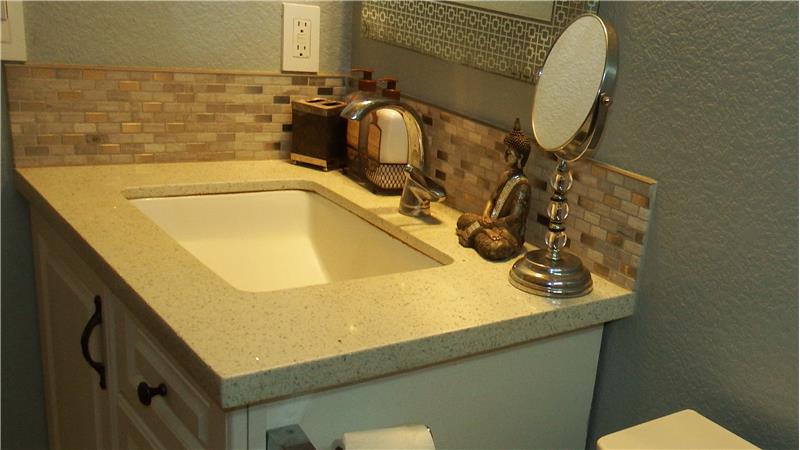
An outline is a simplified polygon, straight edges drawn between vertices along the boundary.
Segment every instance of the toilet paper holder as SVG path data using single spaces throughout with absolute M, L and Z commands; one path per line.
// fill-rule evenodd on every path
M 317 450 L 311 442 L 306 434 L 299 425 L 295 424 L 267 430 L 267 450 Z
M 420 424 L 367 430 L 353 433 L 345 433 L 340 440 L 335 441 L 334 450 L 347 450 L 344 444 L 347 443 L 347 434 L 361 435 L 360 438 L 356 438 L 355 442 L 351 442 L 356 449 L 379 448 L 396 448 L 423 449 L 434 448 L 433 435 L 431 428 L 426 425 Z M 424 437 L 418 433 L 425 433 Z M 372 435 L 367 437 L 364 435 Z
M 267 442 L 266 450 L 317 450 L 299 424 L 294 424 L 285 426 L 271 429 L 266 432 Z M 335 450 L 344 450 L 342 440 L 336 440 L 334 444 Z M 426 425 L 424 425 L 431 437 L 432 439 L 432 430 Z

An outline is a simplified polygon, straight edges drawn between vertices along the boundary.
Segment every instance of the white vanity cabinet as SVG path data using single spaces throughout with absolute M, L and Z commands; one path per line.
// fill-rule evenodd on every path
M 226 414 L 196 387 L 185 372 L 174 364 L 166 351 L 160 347 L 93 272 L 44 219 L 33 213 L 32 222 L 39 315 L 46 388 L 45 392 L 50 444 L 53 449 L 173 449 L 226 448 Z M 155 388 L 163 384 L 167 395 L 153 395 L 148 406 L 144 404 L 137 393 L 140 382 Z M 81 338 L 88 343 L 88 355 L 101 369 L 94 369 L 83 356 Z M 103 370 L 104 387 L 100 386 L 101 377 L 97 370 Z M 96 314 L 96 304 L 100 305 L 100 312 Z
M 343 432 L 415 424 L 429 425 L 438 449 L 487 448 L 579 448 L 584 446 L 602 333 L 602 324 L 470 357 L 281 400 L 249 404 L 226 412 L 198 386 L 195 380 L 150 333 L 54 229 L 34 211 L 32 223 L 51 448 L 191 449 L 214 448 L 243 449 L 267 449 L 267 431 L 298 424 L 318 449 L 333 450 Z M 81 335 L 88 337 L 88 357 L 104 366 L 106 389 L 100 388 L 100 374 L 85 359 L 81 349 Z M 101 306 L 102 319 L 92 327 L 96 298 Z M 149 396 L 138 393 L 142 383 Z

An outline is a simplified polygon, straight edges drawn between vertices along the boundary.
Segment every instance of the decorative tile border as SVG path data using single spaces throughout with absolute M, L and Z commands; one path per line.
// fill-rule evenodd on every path
M 189 70 L 24 64 L 8 64 L 4 66 L 15 164 L 19 167 L 39 166 L 247 159 L 275 159 L 288 157 L 291 144 L 291 100 L 313 96 L 338 98 L 345 94 L 347 78 L 342 76 L 292 76 L 281 74 Z
M 598 1 L 554 1 L 552 19 L 547 22 L 499 13 L 459 4 L 439 1 L 405 0 L 370 0 L 362 3 L 361 16 L 361 32 L 364 37 L 406 48 L 442 59 L 531 83 L 536 70 L 542 66 L 551 45 L 562 29 L 576 17 L 587 12 L 597 12 Z
M 656 181 L 591 159 L 585 159 L 571 165 L 574 179 L 573 186 L 568 195 L 570 214 L 567 219 L 568 249 L 579 256 L 592 272 L 628 289 L 634 289 L 645 245 L 650 213 L 655 196 Z M 426 163 L 428 174 L 442 183 L 448 194 L 447 203 L 456 209 L 472 212 L 480 212 L 500 181 L 500 176 L 505 169 L 503 139 L 513 126 L 510 122 L 506 131 L 418 101 L 404 98 L 422 116 L 428 145 Z M 526 173 L 530 180 L 532 189 L 531 211 L 529 215 L 526 236 L 527 241 L 542 247 L 548 222 L 546 211 L 552 191 L 547 184 L 555 169 L 555 161 L 552 155 L 534 149 L 526 167 Z

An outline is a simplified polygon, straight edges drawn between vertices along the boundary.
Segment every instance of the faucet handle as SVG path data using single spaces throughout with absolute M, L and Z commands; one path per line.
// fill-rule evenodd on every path
M 406 164 L 403 169 L 407 176 L 423 186 L 427 185 L 425 178 L 426 178 L 424 174 L 421 170 L 414 166 L 410 164 Z
M 446 199 L 446 192 L 443 186 L 439 184 L 426 175 L 418 168 L 410 164 L 407 164 L 403 167 L 407 177 L 425 188 L 431 195 L 434 201 L 441 201 Z
M 386 88 L 382 89 L 382 95 L 385 97 L 397 100 L 401 99 L 400 98 L 400 90 L 396 89 L 397 79 L 392 77 L 383 77 L 378 80 L 378 82 L 386 82 Z

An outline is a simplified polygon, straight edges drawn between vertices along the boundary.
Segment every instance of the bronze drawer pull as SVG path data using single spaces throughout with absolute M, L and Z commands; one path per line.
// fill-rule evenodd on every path
M 98 374 L 100 378 L 99 384 L 102 389 L 106 389 L 105 368 L 104 364 L 93 359 L 89 350 L 89 340 L 94 329 L 96 327 L 102 323 L 102 316 L 101 299 L 99 295 L 94 296 L 95 311 L 85 326 L 81 336 L 81 348 L 83 356 L 86 361 Z
M 150 405 L 153 397 L 159 395 L 166 396 L 167 392 L 167 386 L 163 383 L 159 384 L 158 386 L 154 388 L 149 386 L 145 381 L 139 383 L 137 390 L 138 397 L 141 403 L 146 406 Z

